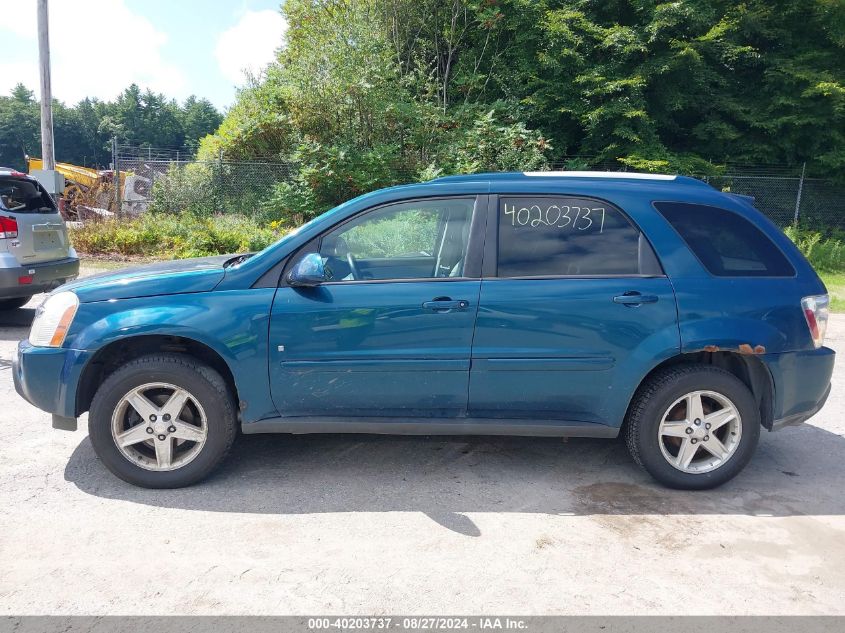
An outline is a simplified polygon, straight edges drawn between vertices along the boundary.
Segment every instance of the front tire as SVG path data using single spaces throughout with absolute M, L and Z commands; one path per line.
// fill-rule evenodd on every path
M 634 461 L 650 473 L 657 481 L 670 488 L 697 490 L 718 487 L 734 477 L 749 463 L 758 442 L 760 431 L 760 412 L 754 397 L 748 387 L 734 375 L 720 368 L 702 365 L 682 365 L 664 369 L 651 376 L 637 391 L 625 420 L 625 440 Z
M 132 484 L 148 488 L 176 488 L 191 485 L 208 476 L 223 460 L 230 450 L 235 437 L 236 421 L 234 402 L 225 382 L 218 372 L 190 357 L 171 354 L 143 356 L 129 362 L 107 377 L 94 396 L 89 415 L 89 435 L 96 453 L 106 467 L 118 477 Z

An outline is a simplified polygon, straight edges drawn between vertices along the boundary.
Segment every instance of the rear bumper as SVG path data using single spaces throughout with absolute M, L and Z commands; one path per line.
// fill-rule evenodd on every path
M 79 259 L 74 257 L 24 266 L 20 266 L 14 258 L 10 256 L 11 262 L 6 258 L 0 261 L 0 298 L 10 298 L 27 296 L 50 291 L 70 280 L 75 279 L 79 272 Z M 32 276 L 32 282 L 25 284 L 20 283 L 20 278 Z
M 19 343 L 13 363 L 12 371 L 14 384 L 17 393 L 30 403 L 42 410 L 64 418 L 75 418 L 76 394 L 79 381 L 84 367 L 93 352 L 61 348 L 35 347 L 25 340 Z
M 771 355 L 766 357 L 766 363 L 772 375 L 774 386 L 774 399 L 773 406 L 774 420 L 772 430 L 804 422 L 821 410 L 829 395 L 831 388 L 831 378 L 834 366 L 835 353 L 831 348 L 823 347 L 815 350 Z
M 804 423 L 822 409 L 831 391 L 831 385 L 829 384 L 821 400 L 812 408 L 806 411 L 794 414 L 783 418 L 777 419 L 773 421 L 772 431 L 778 430 L 784 427 Z

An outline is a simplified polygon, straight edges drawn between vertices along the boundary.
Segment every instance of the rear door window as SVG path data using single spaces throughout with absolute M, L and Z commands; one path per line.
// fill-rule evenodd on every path
M 648 243 L 624 215 L 611 205 L 597 200 L 569 197 L 519 197 L 500 197 L 498 213 L 498 261 L 497 276 L 503 277 L 594 276 L 652 274 L 660 274 L 661 270 Z
M 709 205 L 674 202 L 655 202 L 654 206 L 673 227 L 707 270 L 715 276 L 734 277 L 763 276 L 788 277 L 794 276 L 795 270 L 780 249 L 758 228 L 737 213 Z
M 35 183 L 26 179 L 0 176 L 0 208 L 5 211 L 18 213 L 39 212 L 55 212 L 56 208 L 48 193 Z

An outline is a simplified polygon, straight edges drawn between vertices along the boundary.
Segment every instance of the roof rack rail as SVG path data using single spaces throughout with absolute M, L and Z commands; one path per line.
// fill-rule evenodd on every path
M 701 180 L 687 176 L 667 174 L 658 174 L 631 172 L 590 171 L 534 171 L 530 172 L 491 172 L 444 176 L 428 181 L 434 183 L 465 182 L 542 179 L 604 180 L 621 182 L 628 181 L 637 181 L 655 184 L 659 183 L 695 185 L 711 188 L 709 184 Z

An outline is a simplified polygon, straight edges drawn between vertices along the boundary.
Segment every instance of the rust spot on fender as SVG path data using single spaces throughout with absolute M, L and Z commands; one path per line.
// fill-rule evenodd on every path
M 753 347 L 749 344 L 745 343 L 738 346 L 737 350 L 740 354 L 755 355 L 766 354 L 766 348 L 760 344 Z M 702 348 L 702 351 L 710 353 L 722 351 L 735 351 L 728 348 L 721 348 L 716 345 L 707 345 Z

